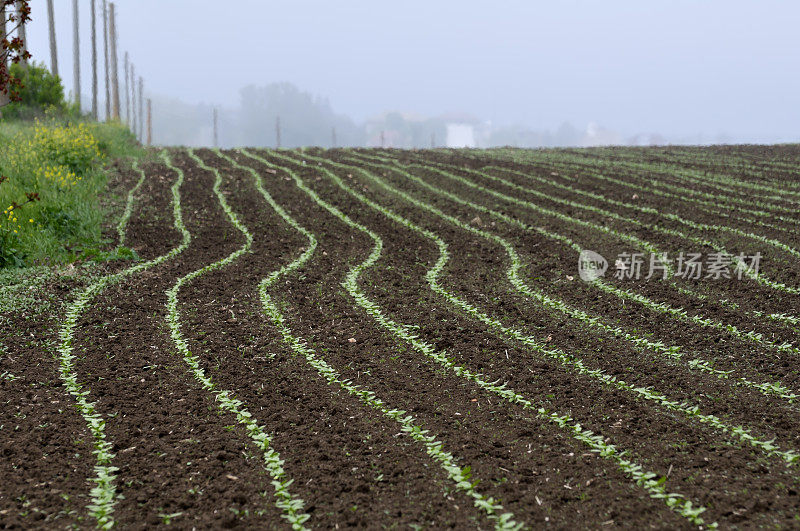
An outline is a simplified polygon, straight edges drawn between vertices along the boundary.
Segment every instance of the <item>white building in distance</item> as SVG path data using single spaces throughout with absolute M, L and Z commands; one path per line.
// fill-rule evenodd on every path
M 449 148 L 469 148 L 476 147 L 475 130 L 473 125 L 458 123 L 447 124 L 447 131 L 446 146 Z

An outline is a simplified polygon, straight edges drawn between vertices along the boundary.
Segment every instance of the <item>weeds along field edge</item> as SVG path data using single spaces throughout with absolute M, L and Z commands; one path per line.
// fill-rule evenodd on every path
M 76 406 L 86 422 L 94 441 L 95 470 L 96 476 L 91 480 L 95 485 L 90 492 L 91 502 L 87 508 L 92 516 L 96 519 L 98 527 L 109 529 L 115 525 L 113 513 L 116 502 L 116 490 L 115 483 L 117 468 L 113 466 L 112 443 L 106 439 L 105 430 L 106 419 L 95 411 L 95 403 L 89 401 L 90 391 L 79 382 L 74 365 L 76 357 L 73 347 L 74 336 L 80 317 L 95 297 L 108 287 L 119 283 L 129 277 L 170 260 L 185 250 L 189 243 L 189 237 L 185 234 L 182 243 L 168 253 L 147 262 L 137 264 L 122 271 L 103 277 L 79 292 L 75 299 L 67 308 L 64 321 L 59 333 L 58 355 L 59 359 L 59 375 L 66 389 L 76 402 Z M 171 189 L 172 197 L 174 224 L 175 228 L 182 226 L 181 217 L 180 188 L 184 180 L 183 172 L 172 166 L 164 151 L 162 157 L 165 165 L 176 173 L 178 177 Z M 117 227 L 123 235 L 130 213 L 124 216 Z M 132 205 L 135 189 L 130 191 L 128 204 Z M 141 183 L 145 174 L 140 170 L 142 176 Z
M 668 492 L 657 474 L 645 471 L 641 466 L 629 459 L 629 452 L 618 450 L 616 446 L 607 442 L 603 437 L 583 428 L 570 417 L 535 406 L 532 402 L 504 384 L 489 381 L 483 376 L 457 364 L 445 354 L 410 332 L 411 328 L 408 324 L 396 322 L 386 315 L 379 305 L 368 298 L 358 283 L 359 276 L 374 263 L 353 270 L 343 284 L 357 304 L 381 326 L 392 334 L 396 341 L 408 343 L 416 350 L 458 376 L 471 381 L 485 391 L 493 394 L 534 414 L 539 420 L 554 424 L 601 456 L 616 462 L 622 472 L 643 488 L 652 498 L 664 500 L 666 505 L 697 525 L 704 524 L 699 515 L 706 509 L 697 506 L 679 494 Z M 395 221 L 409 228 L 417 226 L 348 187 L 335 173 L 320 165 L 315 168 L 331 179 L 340 187 L 359 201 Z M 440 251 L 440 257 L 427 276 L 429 282 L 435 281 L 450 259 L 446 243 L 421 228 L 427 237 L 432 236 Z M 338 209 L 320 199 L 320 205 L 345 223 L 375 239 L 380 238 L 369 229 L 354 221 Z M 270 152 L 271 156 L 299 166 L 300 161 L 281 152 Z M 303 154 L 303 158 L 311 160 L 316 158 Z M 268 162 L 262 156 L 257 158 Z M 447 292 L 446 296 L 455 298 Z
M 649 349 L 674 363 L 682 365 L 689 369 L 711 374 L 720 379 L 728 380 L 740 385 L 754 389 L 767 396 L 781 398 L 792 404 L 800 396 L 777 382 L 756 382 L 742 376 L 737 376 L 735 370 L 722 370 L 714 368 L 713 363 L 694 352 L 683 352 L 679 345 L 668 345 L 660 341 L 654 341 L 632 330 L 621 327 L 598 316 L 571 306 L 563 300 L 545 293 L 523 282 L 516 273 L 511 281 L 516 289 L 524 295 L 533 298 L 553 311 L 557 311 L 581 322 L 589 327 L 612 335 L 628 342 L 639 351 L 645 352 Z M 381 166 L 394 171 L 398 171 L 405 177 L 435 194 L 442 196 L 452 201 L 474 209 L 479 212 L 491 215 L 500 221 L 529 232 L 546 233 L 544 229 L 532 227 L 517 219 L 484 206 L 473 203 L 445 190 L 436 187 L 421 178 L 395 167 Z M 547 233 L 555 240 L 570 246 L 579 253 L 583 250 L 565 236 Z M 517 254 L 509 243 L 496 241 L 494 237 L 490 237 L 488 232 L 482 231 L 482 236 L 498 243 L 516 256 Z M 361 156 L 360 161 L 366 160 L 374 161 L 375 157 L 367 158 Z M 691 359 L 684 360 L 685 354 L 691 354 Z
M 106 165 L 108 161 L 130 156 L 137 157 L 144 154 L 135 144 L 129 132 L 119 124 L 64 123 L 56 122 L 0 122 L 0 211 L 0 267 L 19 267 L 37 265 L 52 265 L 73 261 L 84 253 L 94 253 L 103 247 L 102 228 L 106 214 L 98 199 L 106 191 L 110 170 Z
M 414 441 L 423 446 L 428 456 L 439 464 L 455 484 L 455 488 L 463 492 L 472 499 L 475 507 L 485 512 L 488 518 L 493 521 L 496 529 L 517 529 L 523 525 L 515 522 L 513 513 L 505 512 L 503 507 L 492 498 L 479 493 L 470 479 L 470 467 L 459 467 L 452 453 L 443 450 L 444 443 L 438 440 L 403 410 L 389 405 L 366 386 L 355 384 L 345 379 L 301 338 L 294 335 L 278 306 L 269 294 L 269 289 L 276 285 L 279 279 L 300 269 L 311 259 L 317 247 L 317 238 L 287 213 L 263 187 L 262 177 L 254 168 L 242 165 L 224 154 L 217 153 L 236 168 L 252 173 L 256 183 L 256 188 L 273 209 L 286 223 L 299 232 L 308 240 L 309 246 L 298 258 L 270 274 L 260 283 L 259 290 L 265 314 L 277 328 L 284 341 L 289 347 L 312 367 L 331 385 L 337 385 L 349 394 L 356 397 L 366 406 L 376 410 L 399 424 L 402 432 L 408 434 Z M 304 191 L 308 190 L 297 175 L 288 168 L 272 164 L 246 151 L 239 151 L 243 155 L 275 169 L 283 171 L 293 179 L 299 188 Z M 380 257 L 380 247 L 376 247 L 366 261 Z

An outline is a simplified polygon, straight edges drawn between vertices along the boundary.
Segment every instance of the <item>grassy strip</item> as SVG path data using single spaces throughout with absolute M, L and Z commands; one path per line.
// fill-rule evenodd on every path
M 660 354 L 673 362 L 682 362 L 684 356 L 677 345 L 665 345 L 662 341 L 655 342 L 605 321 L 601 318 L 570 306 L 562 300 L 548 296 L 542 291 L 522 283 L 518 288 L 523 294 L 533 298 L 547 307 L 580 321 L 589 327 L 598 329 L 627 341 L 641 351 L 651 350 Z M 542 234 L 568 245 L 580 254 L 581 250 L 574 242 L 565 237 L 551 233 L 542 228 L 532 227 L 517 219 L 502 213 L 468 201 L 454 194 L 441 189 L 414 175 L 394 167 L 389 167 L 392 171 L 396 171 L 428 190 L 457 203 L 469 207 L 527 231 Z M 702 371 L 721 379 L 732 379 L 736 384 L 755 389 L 768 396 L 777 396 L 792 402 L 800 397 L 777 382 L 769 383 L 757 383 L 742 377 L 732 377 L 734 371 L 725 371 L 714 368 L 712 363 L 695 355 L 692 359 L 682 363 L 689 369 Z
M 15 122 L 0 121 L 0 252 L 0 267 L 20 267 L 73 261 L 87 253 L 96 253 L 103 246 L 102 227 L 105 216 L 97 197 L 106 189 L 107 175 L 104 165 L 105 160 L 141 154 L 128 130 L 120 124 Z
M 191 149 L 188 154 L 200 168 L 214 173 L 215 179 L 213 190 L 223 210 L 233 225 L 245 234 L 246 242 L 243 246 L 226 257 L 180 278 L 173 287 L 167 291 L 167 321 L 170 331 L 171 337 L 193 376 L 203 388 L 214 396 L 218 408 L 222 411 L 235 415 L 237 420 L 245 429 L 249 437 L 263 453 L 264 467 L 271 476 L 276 498 L 275 505 L 283 512 L 282 517 L 292 524 L 293 529 L 306 529 L 303 524 L 311 517 L 304 510 L 304 501 L 291 495 L 289 488 L 293 481 L 285 472 L 279 453 L 271 447 L 272 439 L 264 429 L 256 421 L 241 401 L 237 399 L 229 390 L 220 390 L 200 366 L 200 359 L 189 350 L 189 346 L 181 331 L 180 314 L 178 307 L 178 295 L 182 287 L 205 273 L 223 268 L 251 250 L 253 240 L 227 202 L 220 190 L 222 177 L 219 171 L 206 165 Z M 176 226 L 187 242 L 192 238 L 182 220 L 178 219 Z
M 716 329 L 729 333 L 734 336 L 781 352 L 800 354 L 800 349 L 787 342 L 780 344 L 764 338 L 762 334 L 752 331 L 742 331 L 735 326 L 698 315 L 691 315 L 685 310 L 681 308 L 675 308 L 666 303 L 656 302 L 642 295 L 626 289 L 620 289 L 600 278 L 593 282 L 595 286 L 604 291 L 624 299 L 631 300 L 659 313 L 669 315 L 683 321 L 695 324 L 702 327 Z M 533 203 L 489 189 L 459 175 L 434 168 L 426 168 L 466 186 L 545 214 L 552 212 Z M 537 229 L 540 234 L 569 245 L 580 253 L 580 247 L 575 244 L 565 237 Z M 566 221 L 574 219 L 565 214 L 554 212 L 557 217 Z M 682 294 L 687 290 L 681 290 Z
M 277 214 L 288 224 L 303 235 L 308 240 L 308 246 L 300 256 L 290 263 L 271 273 L 259 284 L 259 292 L 265 312 L 279 330 L 283 339 L 295 353 L 304 358 L 330 385 L 336 385 L 365 404 L 400 424 L 401 430 L 424 447 L 428 455 L 442 467 L 457 488 L 473 499 L 474 505 L 485 512 L 490 520 L 494 521 L 496 529 L 519 529 L 524 526 L 514 521 L 514 514 L 504 511 L 502 505 L 493 499 L 477 492 L 475 488 L 477 482 L 470 482 L 471 467 L 459 467 L 453 455 L 443 450 L 443 444 L 431 435 L 403 410 L 391 408 L 372 391 L 345 379 L 321 357 L 308 347 L 304 341 L 293 334 L 278 306 L 272 299 L 268 292 L 280 279 L 304 266 L 311 258 L 317 247 L 317 239 L 313 234 L 302 226 L 279 205 L 263 186 L 262 177 L 252 168 L 244 166 L 224 154 L 218 153 L 235 167 L 249 172 L 253 175 L 256 188 Z M 290 170 L 269 164 L 284 171 L 298 182 L 298 177 Z
M 554 424 L 604 458 L 614 461 L 622 471 L 653 498 L 663 500 L 666 505 L 697 525 L 705 525 L 700 515 L 707 510 L 701 506 L 697 507 L 689 500 L 684 499 L 682 495 L 667 492 L 664 486 L 665 479 L 652 472 L 644 470 L 642 466 L 629 459 L 629 452 L 620 450 L 603 437 L 585 429 L 568 415 L 561 415 L 538 406 L 506 385 L 487 381 L 482 374 L 473 372 L 456 364 L 444 351 L 439 351 L 413 333 L 414 326 L 396 322 L 386 315 L 378 304 L 368 298 L 357 282 L 363 272 L 374 265 L 378 258 L 374 253 L 369 259 L 353 269 L 344 282 L 344 286 L 360 307 L 399 341 L 406 342 L 416 350 L 458 376 L 473 382 L 485 391 L 489 392 L 536 415 L 540 420 Z M 426 273 L 426 279 L 439 292 L 445 291 L 438 285 L 438 278 L 444 269 L 450 257 L 446 243 L 431 233 L 414 225 L 410 222 L 377 204 L 350 188 L 334 173 L 321 165 L 315 168 L 332 179 L 335 183 L 369 207 L 377 210 L 391 219 L 410 228 L 418 228 L 423 234 L 432 236 L 440 251 L 440 256 L 433 268 Z M 300 180 L 296 180 L 299 186 L 317 203 L 346 224 L 370 236 L 377 245 L 381 241 L 378 235 L 366 227 L 354 221 L 338 209 L 323 200 Z M 273 152 L 274 156 L 298 165 L 295 159 Z M 252 155 L 254 159 L 268 163 L 265 159 Z M 717 524 L 709 524 L 708 528 L 715 528 Z
M 113 512 L 116 501 L 116 492 L 115 479 L 118 468 L 112 465 L 112 444 L 106 440 L 105 429 L 106 420 L 95 410 L 96 403 L 90 402 L 88 398 L 90 391 L 78 382 L 74 366 L 75 355 L 73 346 L 75 329 L 81 316 L 93 299 L 106 288 L 122 281 L 126 278 L 165 262 L 179 254 L 188 246 L 189 240 L 185 233 L 182 243 L 166 254 L 147 262 L 137 264 L 118 273 L 106 276 L 93 283 L 81 291 L 67 309 L 64 322 L 59 334 L 60 343 L 58 347 L 59 375 L 70 395 L 74 397 L 77 407 L 87 424 L 94 440 L 95 471 L 96 475 L 92 480 L 95 484 L 90 493 L 91 499 L 88 509 L 100 528 L 109 529 L 114 526 Z M 179 191 L 184 179 L 183 173 L 171 166 L 164 153 L 163 157 L 166 164 L 177 172 L 178 178 L 172 187 L 174 224 L 176 228 L 182 227 L 181 214 L 180 195 Z M 118 227 L 124 231 L 128 218 L 123 218 Z M 131 190 L 129 199 L 135 191 Z
M 653 401 L 669 410 L 678 412 L 729 435 L 733 435 L 742 443 L 754 446 L 769 456 L 778 456 L 790 465 L 800 459 L 800 455 L 791 450 L 785 451 L 781 450 L 770 441 L 761 440 L 752 435 L 750 431 L 740 426 L 734 427 L 727 425 L 719 417 L 701 413 L 698 406 L 669 399 L 664 395 L 651 388 L 637 387 L 599 369 L 592 369 L 586 366 L 582 359 L 564 352 L 559 349 L 548 349 L 531 336 L 518 329 L 506 326 L 477 307 L 457 297 L 440 286 L 435 278 L 431 287 L 455 306 L 480 321 L 499 334 L 520 342 L 533 351 L 559 362 L 565 367 L 611 387 L 632 393 L 643 399 Z M 510 264 L 507 270 L 507 276 L 511 284 L 521 292 L 530 291 L 519 276 L 519 271 L 524 265 L 515 250 L 507 241 L 498 236 L 468 225 L 432 206 L 400 190 L 393 188 L 378 177 L 358 167 L 326 161 L 330 164 L 350 171 L 356 170 L 376 185 L 404 199 L 410 203 L 447 221 L 454 225 L 502 246 L 508 255 Z M 406 219 L 397 215 L 381 206 L 387 216 L 436 242 L 440 245 L 444 243 L 439 236 L 418 226 Z M 325 159 L 307 157 L 312 160 L 321 161 Z

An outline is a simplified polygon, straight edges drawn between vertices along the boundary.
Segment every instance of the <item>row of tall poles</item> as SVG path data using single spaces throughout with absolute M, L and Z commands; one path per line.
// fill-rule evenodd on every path
M 91 114 L 94 119 L 99 119 L 97 19 L 97 2 L 102 2 L 103 51 L 104 55 L 105 121 L 123 121 L 140 141 L 148 145 L 152 144 L 152 100 L 144 98 L 144 80 L 140 75 L 137 79 L 134 65 L 130 60 L 128 52 L 124 53 L 124 88 L 125 114 L 123 119 L 121 107 L 118 56 L 118 39 L 116 9 L 115 3 L 107 0 L 89 0 L 91 16 L 92 107 Z M 79 110 L 81 107 L 81 80 L 79 0 L 73 0 L 73 46 L 74 100 Z M 53 0 L 47 0 L 51 62 L 51 71 L 55 76 L 59 76 L 54 4 Z M 25 40 L 24 32 L 20 32 L 19 38 Z M 145 120 L 145 101 L 147 110 Z

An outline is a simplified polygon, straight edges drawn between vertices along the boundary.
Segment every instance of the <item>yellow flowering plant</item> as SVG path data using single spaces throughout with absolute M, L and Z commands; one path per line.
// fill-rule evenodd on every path
M 97 198 L 106 186 L 106 176 L 101 167 L 109 152 L 118 155 L 130 147 L 127 130 L 116 124 L 37 122 L 0 123 L 0 174 L 5 176 L 0 184 L 0 268 L 18 266 L 35 261 L 49 263 L 71 260 L 97 246 L 101 239 L 101 226 L 104 215 Z

